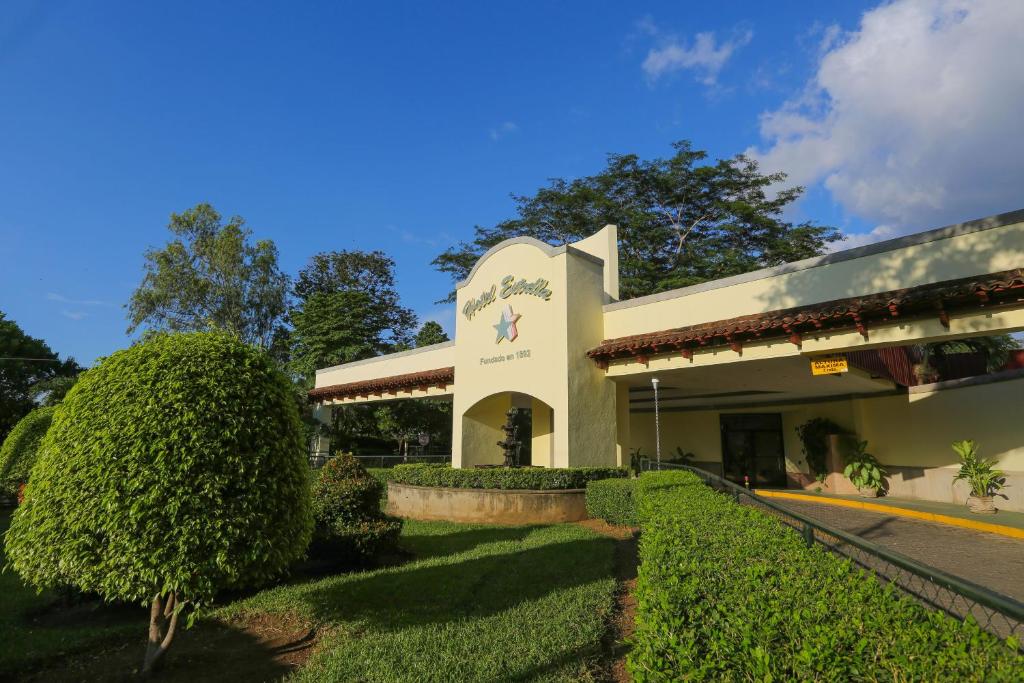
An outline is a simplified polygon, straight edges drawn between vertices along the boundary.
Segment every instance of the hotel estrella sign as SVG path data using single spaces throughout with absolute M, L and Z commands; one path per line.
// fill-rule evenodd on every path
M 484 308 L 495 302 L 498 298 L 505 299 L 518 295 L 526 295 L 535 296 L 547 301 L 552 295 L 548 280 L 541 278 L 531 281 L 522 278 L 517 280 L 514 275 L 507 275 L 501 281 L 500 285 L 493 285 L 477 297 L 471 299 L 464 304 L 462 311 L 467 319 L 471 319 Z M 495 343 L 501 343 L 504 339 L 512 343 L 518 336 L 517 322 L 523 317 L 514 311 L 511 303 L 507 303 L 501 311 L 497 323 L 493 325 L 497 333 Z

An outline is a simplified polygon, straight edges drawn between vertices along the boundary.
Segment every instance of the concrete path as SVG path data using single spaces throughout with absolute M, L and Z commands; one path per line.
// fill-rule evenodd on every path
M 774 502 L 833 527 L 853 533 L 917 560 L 1024 602 L 1024 541 L 993 534 L 874 512 L 831 505 L 774 498 Z

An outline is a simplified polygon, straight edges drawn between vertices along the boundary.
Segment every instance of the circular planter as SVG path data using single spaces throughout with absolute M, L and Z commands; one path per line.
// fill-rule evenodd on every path
M 503 524 L 546 524 L 579 521 L 588 517 L 585 502 L 585 489 L 553 490 L 518 490 L 424 487 L 389 482 L 387 486 L 387 514 L 418 520 L 440 520 L 470 523 Z
M 858 489 L 860 497 L 869 498 L 877 498 L 879 494 L 878 489 L 870 487 L 862 487 Z
M 970 512 L 977 514 L 994 514 L 996 510 L 993 496 L 976 497 L 972 495 L 967 498 L 967 506 Z

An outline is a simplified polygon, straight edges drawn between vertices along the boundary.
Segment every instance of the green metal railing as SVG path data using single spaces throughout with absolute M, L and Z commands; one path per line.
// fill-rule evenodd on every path
M 851 533 L 831 527 L 710 472 L 691 466 L 672 463 L 657 463 L 645 458 L 639 462 L 642 471 L 675 469 L 689 471 L 699 476 L 708 486 L 731 496 L 740 504 L 752 505 L 776 517 L 799 533 L 809 547 L 816 543 L 874 573 L 881 581 L 890 583 L 930 608 L 940 610 L 957 619 L 974 618 L 981 628 L 1001 638 L 1014 636 L 1024 649 L 1024 603 L 939 569 L 924 564 Z

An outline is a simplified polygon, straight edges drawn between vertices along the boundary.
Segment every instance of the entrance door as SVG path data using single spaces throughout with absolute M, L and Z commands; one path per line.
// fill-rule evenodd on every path
M 784 487 L 786 483 L 781 414 L 775 413 L 763 414 L 729 414 L 720 416 L 722 436 L 723 468 L 726 478 L 742 485 L 745 476 L 749 477 L 751 485 Z

